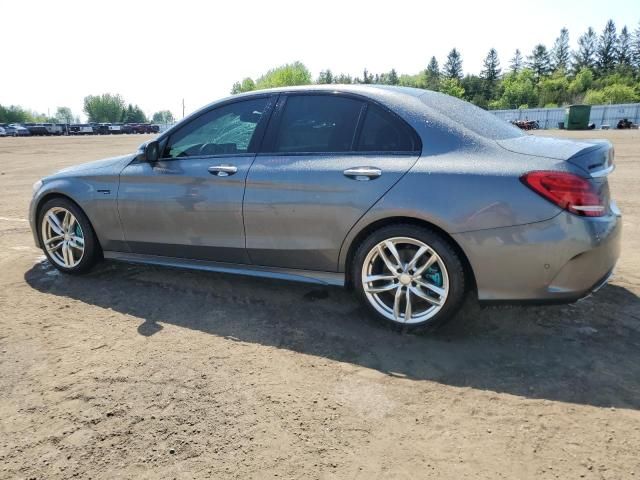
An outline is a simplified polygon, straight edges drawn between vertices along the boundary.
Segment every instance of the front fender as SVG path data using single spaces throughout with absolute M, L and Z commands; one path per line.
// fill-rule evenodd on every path
M 47 179 L 32 198 L 29 209 L 29 220 L 36 246 L 42 248 L 39 238 L 37 221 L 38 211 L 43 202 L 54 196 L 63 196 L 70 199 L 80 207 L 87 216 L 103 249 L 108 250 L 114 242 L 121 245 L 124 241 L 116 204 L 118 181 L 110 175 L 106 178 L 100 175 L 93 176 L 69 177 Z
M 77 190 L 73 188 L 73 184 L 70 179 L 62 178 L 55 178 L 51 180 L 45 181 L 32 198 L 29 207 L 29 221 L 35 244 L 38 248 L 42 248 L 38 233 L 38 229 L 37 220 L 39 208 L 46 199 L 56 196 L 63 196 L 69 198 L 77 204 L 81 205 L 79 198 L 86 197 L 88 190 L 87 186 L 81 187 Z

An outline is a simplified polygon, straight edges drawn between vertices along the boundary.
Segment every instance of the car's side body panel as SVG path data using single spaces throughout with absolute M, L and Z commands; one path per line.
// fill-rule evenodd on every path
M 151 164 L 145 162 L 135 162 L 125 168 L 121 174 L 118 198 L 118 208 L 128 246 L 133 253 L 240 263 L 249 263 L 245 248 L 242 209 L 245 179 L 255 154 L 233 156 L 232 162 L 238 170 L 233 176 L 220 177 L 210 174 L 207 168 L 222 163 L 228 163 L 232 160 L 228 156 L 221 158 L 214 157 L 164 160 Z
M 335 271 L 341 245 L 348 232 L 363 214 L 401 178 L 417 159 L 416 155 L 387 156 L 383 155 L 347 155 L 333 154 L 323 156 L 315 155 L 285 156 L 259 155 L 250 171 L 247 182 L 244 205 L 244 214 L 248 252 L 253 264 L 283 267 Z M 345 176 L 343 172 L 348 169 L 359 166 L 378 168 L 382 173 L 377 179 L 359 180 Z
M 388 218 L 405 217 L 430 223 L 450 234 L 534 223 L 549 219 L 559 214 L 561 210 L 522 185 L 518 177 L 528 168 L 539 169 L 566 169 L 559 161 L 530 158 L 520 155 L 517 162 L 506 163 L 493 157 L 490 150 L 467 152 L 463 150 L 439 155 L 422 156 L 413 168 L 361 218 L 345 238 L 339 258 L 339 268 L 342 272 L 346 265 L 348 253 L 358 234 L 372 224 Z M 471 174 L 475 170 L 483 173 Z
M 243 216 L 242 212 L 246 178 L 254 159 L 277 96 L 261 95 L 253 101 L 226 102 L 222 105 L 214 105 L 177 131 L 175 136 L 167 139 L 168 143 L 162 157 L 157 162 L 134 161 L 121 172 L 118 199 L 118 209 L 127 244 L 132 253 L 178 258 L 246 264 L 251 263 L 246 251 Z M 245 110 L 253 115 L 244 124 L 240 118 Z M 235 137 L 228 132 L 241 132 Z M 241 142 L 240 150 L 234 140 Z

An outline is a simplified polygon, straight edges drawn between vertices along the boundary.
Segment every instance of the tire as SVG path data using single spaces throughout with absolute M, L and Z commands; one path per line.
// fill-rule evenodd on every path
M 379 321 L 392 328 L 401 331 L 433 331 L 451 318 L 462 305 L 465 294 L 465 273 L 460 256 L 448 241 L 432 229 L 410 224 L 398 224 L 384 227 L 372 233 L 359 246 L 353 258 L 351 273 L 356 292 L 360 299 Z M 399 266 L 393 274 L 390 268 Z M 409 297 L 410 309 L 406 308 Z
M 74 203 L 65 197 L 58 197 L 47 201 L 40 207 L 37 217 L 38 236 L 44 252 L 50 263 L 61 272 L 69 274 L 81 274 L 90 270 L 97 262 L 100 257 L 101 250 L 91 223 L 83 211 Z M 50 214 L 54 215 L 58 222 L 51 220 Z M 65 223 L 67 218 L 69 218 L 69 229 Z M 66 217 L 67 211 L 71 217 Z M 60 235 L 60 231 L 64 232 L 64 235 Z M 46 248 L 49 242 L 50 247 Z

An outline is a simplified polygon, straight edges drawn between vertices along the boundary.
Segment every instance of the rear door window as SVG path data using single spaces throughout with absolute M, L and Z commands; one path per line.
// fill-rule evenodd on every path
M 322 152 L 327 153 L 348 152 L 352 150 L 357 125 L 364 102 L 355 99 L 333 95 L 291 95 L 287 99 L 272 150 L 277 153 L 311 153 Z

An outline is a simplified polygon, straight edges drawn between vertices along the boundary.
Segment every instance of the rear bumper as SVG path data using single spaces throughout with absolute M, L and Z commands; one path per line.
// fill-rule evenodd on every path
M 527 225 L 463 233 L 452 235 L 467 255 L 475 276 L 479 300 L 493 302 L 503 301 L 514 302 L 571 302 L 587 295 L 604 284 L 611 275 L 620 253 L 622 223 L 620 215 L 613 213 L 605 217 L 585 218 L 563 212 L 550 220 Z

